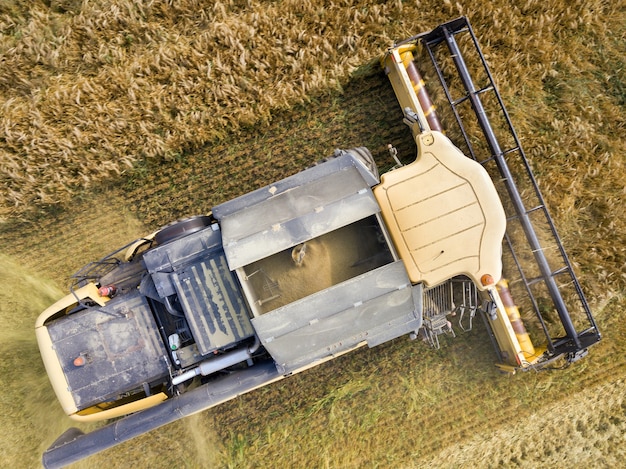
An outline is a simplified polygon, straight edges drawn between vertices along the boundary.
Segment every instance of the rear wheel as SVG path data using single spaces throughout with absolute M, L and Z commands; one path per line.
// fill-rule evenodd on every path
M 350 153 L 360 159 L 373 176 L 377 179 L 379 179 L 379 174 L 378 169 L 372 154 L 367 147 L 355 147 L 350 149 L 346 150 L 347 153 Z
M 167 225 L 157 232 L 154 239 L 158 245 L 163 245 L 181 237 L 186 236 L 201 230 L 210 225 L 214 220 L 212 216 L 208 215 L 199 215 L 177 221 Z

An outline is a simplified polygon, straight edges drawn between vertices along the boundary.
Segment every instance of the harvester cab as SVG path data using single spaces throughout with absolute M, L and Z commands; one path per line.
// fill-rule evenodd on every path
M 397 43 L 386 52 L 382 62 L 417 145 L 417 160 L 407 166 L 420 165 L 419 183 L 412 186 L 415 192 L 428 192 L 428 181 L 435 179 L 439 188 L 443 179 L 435 169 L 445 167 L 449 175 L 468 174 L 454 169 L 461 159 L 477 167 L 472 172 L 480 183 L 469 183 L 463 192 L 461 181 L 450 176 L 450 185 L 444 184 L 451 198 L 435 190 L 424 196 L 402 194 L 405 200 L 415 200 L 428 213 L 436 213 L 438 222 L 425 224 L 421 231 L 396 224 L 397 232 L 394 242 L 399 245 L 404 234 L 423 236 L 421 242 L 404 253 L 403 259 L 414 258 L 417 278 L 426 284 L 425 296 L 447 285 L 450 291 L 455 283 L 454 274 L 470 278 L 472 286 L 462 279 L 456 281 L 463 286 L 463 294 L 477 294 L 475 299 L 465 301 L 463 305 L 482 304 L 480 309 L 498 356 L 498 366 L 505 371 L 539 369 L 563 357 L 567 364 L 585 356 L 588 347 L 599 341 L 601 337 L 585 297 L 558 235 L 525 155 L 470 24 L 466 18 L 458 18 L 432 30 Z M 449 249 L 457 249 L 456 257 L 463 265 L 452 266 L 444 261 Z M 448 236 L 449 244 L 443 248 L 434 241 L 432 230 L 440 232 L 437 239 Z M 457 253 L 471 245 L 481 245 L 480 253 Z M 473 244 L 464 242 L 468 231 L 479 238 Z M 429 323 L 428 305 L 425 301 L 424 322 Z M 444 223 L 447 216 L 455 219 L 453 225 Z M 473 222 L 465 225 L 466 214 Z M 504 259 L 504 272 L 499 262 Z M 445 231 L 453 226 L 456 232 Z

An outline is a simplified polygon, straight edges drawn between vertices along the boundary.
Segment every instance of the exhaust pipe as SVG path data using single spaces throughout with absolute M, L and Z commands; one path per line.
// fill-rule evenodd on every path
M 255 341 L 250 347 L 243 349 L 234 351 L 216 358 L 209 359 L 202 362 L 195 368 L 189 370 L 177 376 L 173 377 L 172 382 L 173 385 L 178 385 L 199 375 L 206 376 L 226 368 L 250 359 L 256 350 L 258 350 L 260 343 L 258 336 L 255 336 Z

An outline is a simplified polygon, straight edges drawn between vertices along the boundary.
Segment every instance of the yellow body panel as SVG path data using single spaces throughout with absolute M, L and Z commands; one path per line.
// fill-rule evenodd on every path
M 416 47 L 412 45 L 405 45 L 395 48 L 389 50 L 382 60 L 382 64 L 386 72 L 394 90 L 396 96 L 403 112 L 408 108 L 415 113 L 419 118 L 422 130 L 430 130 L 426 117 L 420 103 L 416 92 L 407 72 L 401 53 L 412 50 Z
M 490 285 L 487 290 L 492 300 L 496 305 L 497 309 L 495 319 L 488 319 L 492 331 L 498 344 L 502 357 L 505 363 L 497 365 L 502 369 L 508 371 L 509 366 L 520 368 L 526 368 L 536 363 L 541 357 L 545 351 L 545 348 L 538 349 L 534 347 L 527 333 L 523 327 L 519 313 L 516 307 L 505 304 L 500 294 L 496 285 Z M 506 281 L 501 279 L 500 284 L 506 285 Z
M 494 185 L 486 171 L 480 164 L 468 158 L 441 133 L 433 131 L 417 134 L 418 158 L 414 162 L 383 175 L 380 184 L 373 189 L 381 208 L 382 215 L 389 230 L 391 237 L 413 283 L 423 282 L 428 286 L 433 286 L 458 275 L 467 275 L 480 289 L 484 289 L 480 279 L 486 273 L 498 280 L 501 275 L 501 244 L 506 226 L 506 218 Z
M 71 294 L 67 295 L 49 307 L 40 314 L 35 323 L 35 328 L 38 328 L 42 326 L 49 320 L 55 316 L 61 314 L 65 314 L 65 311 L 78 304 L 78 301 L 88 298 L 95 302 L 101 306 L 104 306 L 109 299 L 108 297 L 101 297 L 98 293 L 98 288 L 94 283 L 90 283 L 76 290 Z
M 158 230 L 144 237 L 137 240 L 128 247 L 125 252 L 124 257 L 124 261 L 128 262 L 132 259 L 140 248 L 145 245 L 150 245 L 153 241 L 155 237 L 158 232 Z
M 101 409 L 97 407 L 88 408 L 68 416 L 73 420 L 83 422 L 92 422 L 115 418 L 119 417 L 150 408 L 169 398 L 165 393 L 159 393 L 154 395 L 149 396 L 121 405 L 105 409 Z

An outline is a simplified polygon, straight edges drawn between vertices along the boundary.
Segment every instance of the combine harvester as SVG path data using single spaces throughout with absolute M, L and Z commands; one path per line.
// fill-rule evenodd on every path
M 43 312 L 36 322 L 36 335 L 48 375 L 64 411 L 76 422 L 115 420 L 87 434 L 74 428 L 61 435 L 42 456 L 45 468 L 62 467 L 171 422 L 209 408 L 365 345 L 372 347 L 404 335 L 422 338 L 438 348 L 440 335 L 471 328 L 475 313 L 481 312 L 498 354 L 497 367 L 510 372 L 571 363 L 581 358 L 601 338 L 582 291 L 563 248 L 474 35 L 465 17 L 394 45 L 381 59 L 417 145 L 417 160 L 380 175 L 369 151 L 364 148 L 336 151 L 332 157 L 290 177 L 213 208 L 211 214 L 175 222 L 79 270 L 70 294 Z M 430 73 L 448 104 L 436 114 L 419 72 Z M 522 300 L 528 333 L 510 293 Z M 443 121 L 448 135 L 457 139 L 458 148 L 443 132 Z M 503 278 L 502 259 L 508 283 Z

